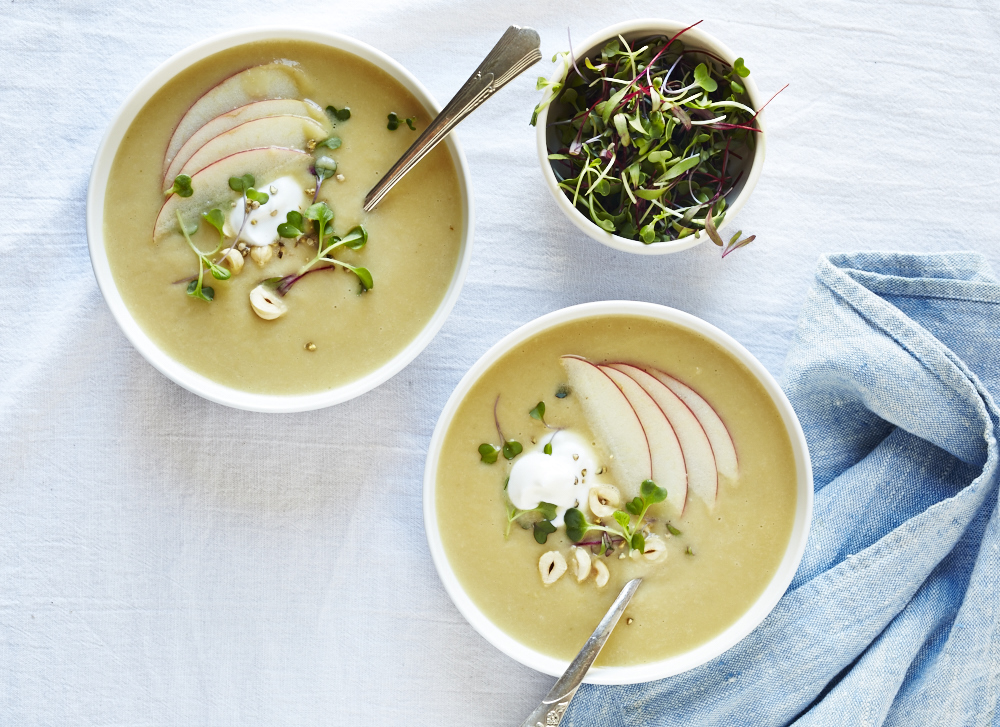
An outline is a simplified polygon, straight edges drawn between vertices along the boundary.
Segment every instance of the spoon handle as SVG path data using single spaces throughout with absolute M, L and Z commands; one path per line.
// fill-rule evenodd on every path
M 371 211 L 397 182 L 444 138 L 456 125 L 488 99 L 491 95 L 541 59 L 539 35 L 535 30 L 511 25 L 473 74 L 412 145 L 366 196 L 364 204 L 364 211 Z
M 569 705 L 587 672 L 601 650 L 641 582 L 642 578 L 636 578 L 626 584 L 610 608 L 578 654 L 541 703 L 523 723 L 521 727 L 552 727 L 559 724 Z

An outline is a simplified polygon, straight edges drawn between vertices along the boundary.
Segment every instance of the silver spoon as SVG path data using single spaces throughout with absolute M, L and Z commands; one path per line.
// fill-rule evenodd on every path
M 569 705 L 590 667 L 599 654 L 642 581 L 641 577 L 630 581 L 625 585 L 608 611 L 576 657 L 539 705 L 524 722 L 521 727 L 552 727 L 559 724 Z
M 511 25 L 473 74 L 412 145 L 366 196 L 363 207 L 365 211 L 371 211 L 400 179 L 442 140 L 461 121 L 488 99 L 491 95 L 541 59 L 539 35 L 535 30 Z

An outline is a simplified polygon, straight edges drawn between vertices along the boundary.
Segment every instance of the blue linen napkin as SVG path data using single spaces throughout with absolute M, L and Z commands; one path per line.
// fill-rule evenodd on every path
M 563 723 L 579 727 L 743 725 L 886 725 L 1000 725 L 1000 525 L 997 507 L 997 428 L 1000 418 L 995 395 L 1000 392 L 1000 285 L 982 256 L 970 253 L 920 255 L 861 253 L 822 257 L 786 364 L 783 385 L 802 423 L 813 459 L 816 493 L 814 519 L 806 553 L 794 581 L 771 615 L 747 638 L 709 664 L 670 679 L 625 687 L 583 687 Z

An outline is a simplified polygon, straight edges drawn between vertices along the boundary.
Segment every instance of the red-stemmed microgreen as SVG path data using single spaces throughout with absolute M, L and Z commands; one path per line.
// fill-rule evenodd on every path
M 582 511 L 577 508 L 569 508 L 564 516 L 567 535 L 572 542 L 580 543 L 589 531 L 602 531 L 614 537 L 619 537 L 627 543 L 631 549 L 641 551 L 645 550 L 644 518 L 649 506 L 666 500 L 667 494 L 666 489 L 658 486 L 651 480 L 644 480 L 640 486 L 640 495 L 626 503 L 626 511 L 618 510 L 613 513 L 613 518 L 617 527 L 588 521 Z M 637 517 L 633 523 L 632 516 Z
M 315 160 L 314 164 L 311 170 L 316 180 L 316 184 L 313 193 L 313 204 L 315 205 L 318 199 L 319 193 L 323 182 L 331 177 L 336 173 L 338 166 L 337 162 L 329 156 L 322 156 Z
M 294 284 L 309 274 L 325 270 L 332 270 L 339 266 L 354 273 L 358 278 L 362 287 L 362 292 L 367 292 L 374 287 L 373 277 L 367 268 L 354 266 L 333 257 L 334 250 L 343 247 L 357 251 L 366 245 L 368 238 L 367 230 L 361 225 L 357 225 L 341 238 L 333 233 L 334 212 L 326 202 L 320 202 L 312 205 L 302 214 L 296 211 L 289 212 L 286 216 L 286 222 L 278 226 L 278 235 L 287 239 L 299 239 L 305 235 L 305 220 L 311 220 L 314 227 L 317 251 L 313 258 L 304 265 L 295 273 L 282 277 L 269 279 L 264 282 L 274 289 L 281 296 L 286 295 Z
M 742 58 L 730 65 L 710 52 L 685 47 L 679 39 L 691 26 L 670 37 L 655 36 L 628 43 L 621 37 L 612 40 L 594 57 L 563 64 L 564 78 L 558 81 L 539 79 L 538 88 L 546 91 L 531 120 L 534 125 L 539 111 L 555 102 L 550 119 L 550 160 L 560 187 L 578 209 L 605 231 L 651 244 L 700 234 L 712 209 L 716 226 L 724 219 L 728 195 L 735 189 L 745 170 L 732 159 L 743 160 L 755 147 L 756 116 L 741 80 L 750 74 Z M 727 247 L 726 254 L 747 243 Z
M 505 504 L 507 520 L 504 538 L 508 538 L 514 521 L 521 520 L 525 529 L 530 525 L 534 532 L 534 538 L 540 544 L 544 544 L 547 540 L 548 535 L 555 532 L 556 528 L 551 521 L 557 516 L 557 507 L 551 503 L 541 502 L 534 508 L 527 510 L 519 510 L 508 499 Z M 526 516 L 532 516 L 528 519 L 522 519 Z
M 497 410 L 500 396 L 498 395 L 495 400 L 493 410 L 494 421 L 497 433 L 501 443 L 499 447 L 490 443 L 484 443 L 478 446 L 478 450 L 482 461 L 488 464 L 492 464 L 496 462 L 500 453 L 509 461 L 512 460 L 523 451 L 523 446 L 518 442 L 514 440 L 507 440 L 503 433 L 499 422 Z

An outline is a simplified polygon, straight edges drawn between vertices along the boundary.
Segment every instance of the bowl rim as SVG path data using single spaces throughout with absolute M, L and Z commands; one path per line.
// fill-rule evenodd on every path
M 787 590 L 803 557 L 808 537 L 813 507 L 813 480 L 809 454 L 804 434 L 794 410 L 775 379 L 747 349 L 727 334 L 708 322 L 680 310 L 652 303 L 622 300 L 613 300 L 579 304 L 551 312 L 523 325 L 497 342 L 464 375 L 449 398 L 437 422 L 429 445 L 424 474 L 423 506 L 425 530 L 432 559 L 446 591 L 458 610 L 478 633 L 499 650 L 524 665 L 551 676 L 561 676 L 569 662 L 542 653 L 508 635 L 486 617 L 465 591 L 450 565 L 439 533 L 436 503 L 436 483 L 441 447 L 459 405 L 484 372 L 503 355 L 533 336 L 567 322 L 596 316 L 627 315 L 646 317 L 679 325 L 705 337 L 723 348 L 745 365 L 764 387 L 780 413 L 790 440 L 796 465 L 797 501 L 792 531 L 782 559 L 770 581 L 750 608 L 723 632 L 690 651 L 655 662 L 625 666 L 592 668 L 584 681 L 596 684 L 633 684 L 669 677 L 697 667 L 720 655 L 745 637 L 765 619 Z
M 380 50 L 353 38 L 331 31 L 277 26 L 247 28 L 216 35 L 184 48 L 159 65 L 130 92 L 111 120 L 96 153 L 88 185 L 86 211 L 86 225 L 90 258 L 98 286 L 119 327 L 138 352 L 155 368 L 178 385 L 210 401 L 238 409 L 271 413 L 288 413 L 314 410 L 345 402 L 367 392 L 388 380 L 410 363 L 427 347 L 443 325 L 457 302 L 467 274 L 473 247 L 475 217 L 471 175 L 464 152 L 456 136 L 450 134 L 444 141 L 456 168 L 463 207 L 463 226 L 458 260 L 447 291 L 429 321 L 409 343 L 391 359 L 359 379 L 323 391 L 289 395 L 252 393 L 221 384 L 177 361 L 160 348 L 141 327 L 126 306 L 115 284 L 104 243 L 103 231 L 105 195 L 110 171 L 124 135 L 139 112 L 158 90 L 183 69 L 218 52 L 243 44 L 266 40 L 283 39 L 313 42 L 351 53 L 375 65 L 403 85 L 433 117 L 441 108 L 420 81 L 398 62 Z
M 549 160 L 546 133 L 546 121 L 551 105 L 538 113 L 536 124 L 536 148 L 544 179 L 559 208 L 577 228 L 593 239 L 609 247 L 634 254 L 649 255 L 670 254 L 691 248 L 705 241 L 706 235 L 697 238 L 693 235 L 671 242 L 658 242 L 648 245 L 642 242 L 615 235 L 600 228 L 574 206 L 559 188 Z M 691 25 L 665 19 L 645 18 L 613 24 L 595 33 L 573 48 L 574 57 L 578 58 L 620 34 L 624 36 L 660 33 L 675 33 Z M 756 115 L 759 128 L 752 164 L 743 187 L 727 209 L 726 217 L 718 227 L 723 228 L 742 208 L 751 195 L 761 175 L 766 153 L 766 136 L 765 113 L 761 111 Z M 715 37 L 697 27 L 691 27 L 684 34 L 683 39 L 691 39 L 694 44 L 709 49 L 732 64 L 738 58 L 728 47 Z M 759 90 L 752 75 L 742 80 L 754 108 L 761 109 L 762 103 Z M 552 79 L 561 82 L 570 68 L 565 62 Z

